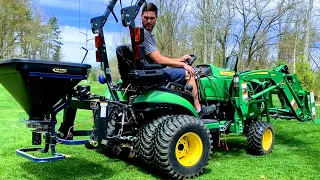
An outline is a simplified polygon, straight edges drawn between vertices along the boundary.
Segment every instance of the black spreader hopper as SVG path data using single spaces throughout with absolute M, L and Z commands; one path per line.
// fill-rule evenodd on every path
M 16 100 L 22 107 L 29 116 L 29 120 L 43 120 L 45 115 L 49 112 L 58 101 L 72 91 L 73 88 L 82 80 L 87 78 L 88 69 L 92 66 L 85 64 L 51 61 L 20 59 L 9 59 L 11 60 L 0 61 L 0 82 L 4 87 Z

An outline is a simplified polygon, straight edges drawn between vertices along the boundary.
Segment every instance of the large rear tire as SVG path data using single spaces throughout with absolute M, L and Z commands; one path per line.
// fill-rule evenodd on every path
M 274 142 L 274 129 L 270 123 L 262 121 L 255 121 L 257 122 L 253 122 L 249 128 L 247 136 L 248 144 L 248 151 L 250 154 L 259 155 L 264 155 L 269 153 L 272 151 Z
M 176 115 L 166 121 L 158 127 L 154 140 L 154 151 L 155 162 L 158 166 L 161 171 L 170 177 L 176 179 L 180 179 L 191 178 L 199 176 L 203 171 L 209 160 L 212 153 L 212 143 L 211 136 L 209 131 L 201 121 L 191 116 L 185 115 Z
M 135 144 L 135 151 L 136 157 L 140 158 L 141 159 L 147 164 L 149 165 L 154 163 L 153 152 L 152 154 L 153 147 L 152 149 L 153 140 L 157 127 L 162 123 L 170 118 L 170 116 L 163 116 L 161 117 L 156 119 L 148 123 L 141 127 L 139 131 L 137 136 L 137 140 Z

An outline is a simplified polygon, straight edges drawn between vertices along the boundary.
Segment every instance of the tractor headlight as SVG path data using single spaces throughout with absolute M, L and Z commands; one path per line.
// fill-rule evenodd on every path
M 233 85 L 235 88 L 239 88 L 239 76 L 237 75 L 235 75 L 233 79 Z

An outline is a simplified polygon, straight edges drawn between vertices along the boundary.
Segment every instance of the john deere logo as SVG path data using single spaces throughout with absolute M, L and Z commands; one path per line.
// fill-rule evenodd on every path
M 236 73 L 235 72 L 225 71 L 221 71 L 219 72 L 221 76 L 232 76 Z
M 60 73 L 67 73 L 67 69 L 53 68 L 53 72 Z

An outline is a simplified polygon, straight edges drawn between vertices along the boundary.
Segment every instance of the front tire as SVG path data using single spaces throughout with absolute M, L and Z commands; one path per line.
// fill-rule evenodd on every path
M 201 121 L 191 116 L 185 115 L 175 115 L 162 124 L 157 130 L 156 135 L 154 139 L 154 153 L 155 161 L 161 171 L 168 175 L 172 178 L 176 179 L 180 179 L 191 178 L 199 176 L 203 171 L 209 160 L 212 153 L 212 143 L 211 136 L 209 131 Z
M 249 153 L 256 155 L 265 155 L 271 152 L 273 148 L 274 140 L 274 129 L 270 123 L 261 121 L 257 121 L 253 123 L 252 123 L 249 129 L 247 136 L 248 144 L 248 149 Z

